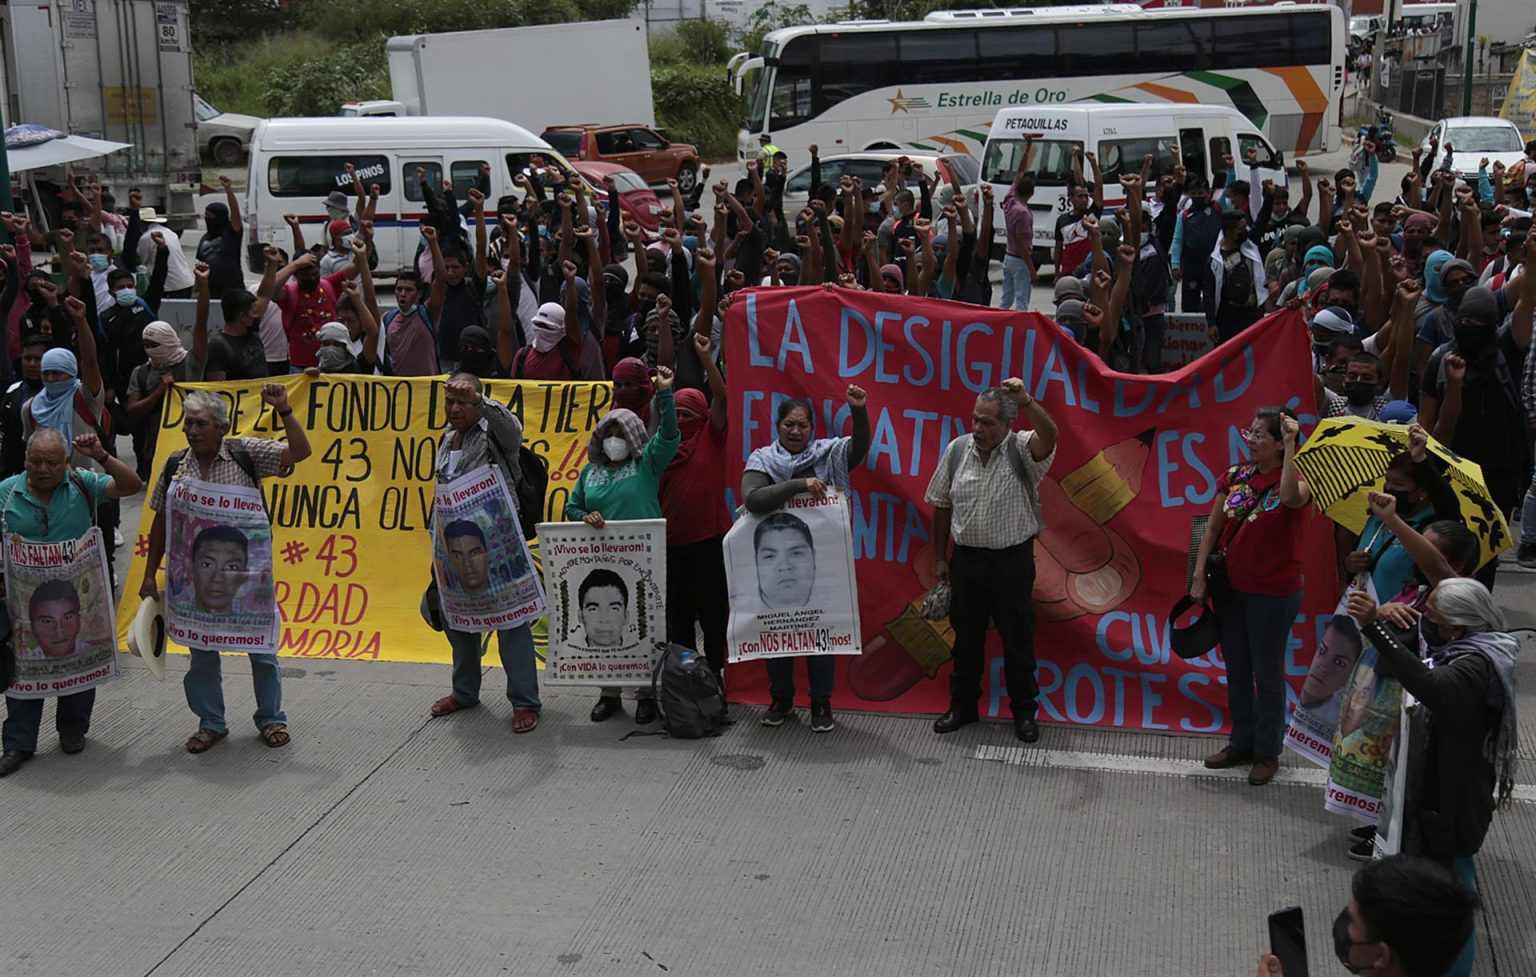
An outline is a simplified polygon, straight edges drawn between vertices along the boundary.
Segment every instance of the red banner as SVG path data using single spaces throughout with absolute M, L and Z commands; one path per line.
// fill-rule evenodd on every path
M 1247 455 L 1241 436 L 1257 407 L 1285 404 L 1297 410 L 1306 429 L 1315 423 L 1309 339 L 1299 312 L 1271 315 L 1219 349 L 1174 373 L 1151 377 L 1115 373 L 1042 316 L 937 300 L 808 287 L 753 290 L 736 296 L 726 326 L 730 421 L 737 464 L 775 436 L 773 414 L 780 400 L 805 396 L 818 406 L 817 437 L 850 433 L 845 387 L 855 383 L 868 391 L 873 438 L 869 456 L 852 477 L 853 539 L 863 626 L 863 656 L 838 660 L 836 708 L 936 714 L 947 708 L 951 630 L 923 620 L 914 607 L 932 585 L 931 508 L 921 500 L 947 442 L 968 430 L 976 392 L 1018 376 L 1062 429 L 1057 455 L 1040 491 L 1045 527 L 1036 544 L 1036 643 L 1042 720 L 1142 729 L 1216 733 L 1226 727 L 1225 671 L 1218 650 L 1187 663 L 1170 652 L 1167 613 L 1183 593 L 1219 474 Z M 1298 687 L 1338 598 L 1330 521 L 1314 516 L 1305 539 L 1307 594 L 1286 652 L 1286 675 Z M 986 716 L 1010 715 L 996 632 L 989 635 L 982 707 Z M 763 669 L 746 665 L 730 670 L 732 698 L 766 702 Z

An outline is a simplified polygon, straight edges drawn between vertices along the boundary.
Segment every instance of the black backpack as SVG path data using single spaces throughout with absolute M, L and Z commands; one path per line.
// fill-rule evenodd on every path
M 1239 251 L 1239 261 L 1229 274 L 1224 275 L 1219 303 L 1220 309 L 1224 311 L 1238 310 L 1252 307 L 1255 300 L 1255 277 L 1247 257 Z
M 725 724 L 726 706 L 723 687 L 705 658 L 692 650 L 669 642 L 653 671 L 652 689 L 660 712 L 663 727 L 667 734 L 675 738 L 700 738 L 720 735 Z
M 549 479 L 548 461 L 523 443 L 517 449 L 517 466 L 515 470 L 508 462 L 506 448 L 490 436 L 489 442 L 493 459 L 508 477 L 518 512 L 521 530 L 526 541 L 536 538 L 536 525 L 543 520 L 545 497 Z

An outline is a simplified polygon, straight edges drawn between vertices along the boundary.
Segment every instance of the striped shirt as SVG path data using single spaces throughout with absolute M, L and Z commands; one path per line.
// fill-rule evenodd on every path
M 1026 543 L 1038 534 L 1041 527 L 1028 491 L 1008 460 L 1006 443 L 999 444 L 984 464 L 972 437 L 951 441 L 944 453 L 925 493 L 925 501 L 937 507 L 951 509 L 951 535 L 957 545 L 989 549 L 1002 549 Z M 1015 439 L 1027 473 L 1037 487 L 1054 460 L 1054 450 L 1043 460 L 1034 460 L 1029 446 L 1036 434 L 1032 430 L 1009 434 Z M 949 452 L 963 449 L 951 483 Z

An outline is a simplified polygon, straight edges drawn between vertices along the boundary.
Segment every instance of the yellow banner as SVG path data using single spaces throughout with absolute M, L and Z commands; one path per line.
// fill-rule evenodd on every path
M 443 378 L 305 377 L 282 378 L 299 421 L 306 429 L 314 451 L 289 477 L 265 480 L 261 490 L 272 519 L 276 593 L 282 620 L 280 654 L 301 657 L 450 663 L 452 654 L 444 637 L 428 628 L 418 610 L 429 579 L 432 551 L 430 531 L 436 448 L 446 425 Z M 524 423 L 524 444 L 549 462 L 544 519 L 558 521 L 585 460 L 585 448 L 598 419 L 608 408 L 612 390 L 608 384 L 490 380 L 487 393 L 510 408 Z M 171 454 L 184 447 L 182 399 L 194 388 L 221 394 L 230 406 L 231 437 L 278 438 L 283 427 L 259 396 L 261 381 L 223 383 L 177 385 L 165 403 L 155 457 L 117 622 L 121 646 L 136 611 L 153 515 L 147 501 Z
M 1536 53 L 1528 49 L 1523 52 L 1517 66 L 1500 113 L 1501 117 L 1512 122 L 1529 138 L 1534 138 L 1533 133 L 1536 129 Z

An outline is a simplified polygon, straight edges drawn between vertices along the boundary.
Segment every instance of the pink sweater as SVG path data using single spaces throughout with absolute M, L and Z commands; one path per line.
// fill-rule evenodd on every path
M 20 321 L 30 307 L 31 299 L 25 287 L 27 278 L 33 270 L 31 245 L 28 236 L 24 234 L 15 237 L 14 244 L 16 255 L 16 270 L 17 277 L 15 298 L 6 319 L 6 347 L 11 361 L 17 360 L 21 357 L 20 334 Z

